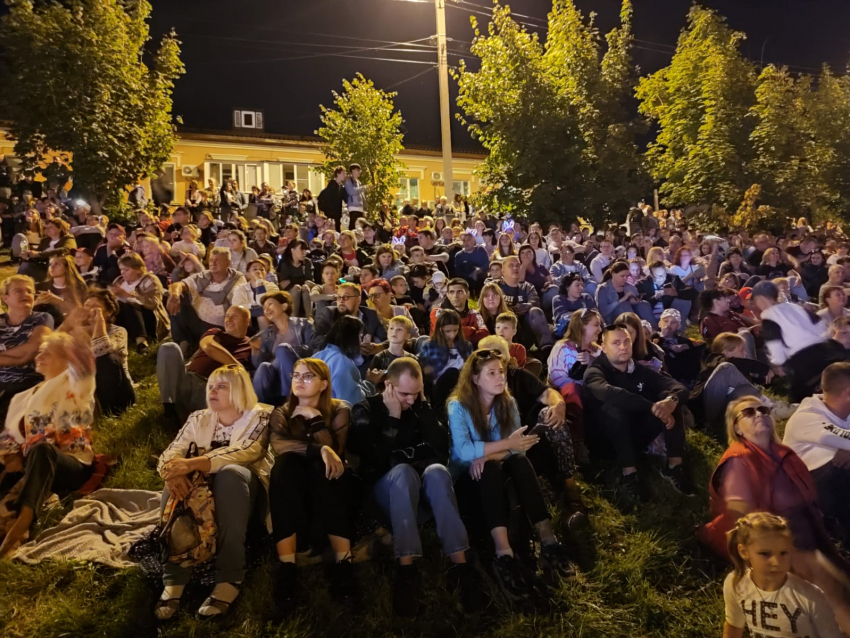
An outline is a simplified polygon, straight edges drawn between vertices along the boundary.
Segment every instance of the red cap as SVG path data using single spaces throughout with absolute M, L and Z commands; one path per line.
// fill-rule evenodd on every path
M 740 290 L 738 294 L 739 298 L 742 302 L 745 301 L 750 300 L 752 296 L 752 287 L 745 287 Z

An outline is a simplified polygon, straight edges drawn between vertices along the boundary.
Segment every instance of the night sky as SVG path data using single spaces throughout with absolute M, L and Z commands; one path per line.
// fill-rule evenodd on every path
M 319 125 L 319 104 L 331 105 L 331 91 L 341 89 L 341 80 L 362 72 L 381 88 L 399 91 L 395 102 L 405 118 L 407 146 L 440 147 L 439 101 L 437 75 L 428 65 L 322 56 L 328 53 L 434 62 L 437 54 L 430 52 L 415 54 L 393 51 L 350 51 L 357 48 L 393 46 L 361 39 L 403 42 L 422 39 L 435 34 L 435 10 L 432 2 L 417 4 L 395 0 L 180 0 L 153 0 L 152 32 L 155 36 L 174 27 L 183 42 L 183 58 L 188 72 L 177 82 L 174 110 L 190 129 L 230 130 L 232 107 L 264 110 L 267 132 L 309 137 Z M 748 34 L 743 51 L 751 60 L 787 64 L 794 71 L 817 71 L 824 61 L 843 74 L 850 56 L 850 0 L 710 0 L 703 3 L 725 15 L 731 27 Z M 634 33 L 638 40 L 634 56 L 643 73 L 653 72 L 668 62 L 690 5 L 688 0 L 635 0 Z M 607 33 L 618 21 L 620 0 L 577 0 L 582 12 L 596 11 L 598 28 Z M 472 38 L 469 12 L 449 7 L 447 11 L 448 37 L 469 43 Z M 514 12 L 544 19 L 552 0 L 514 0 L 508 3 Z M 477 147 L 458 122 L 453 123 L 453 147 L 472 150 Z M 449 47 L 461 51 L 467 46 L 457 41 Z M 486 7 L 489 0 L 465 0 Z

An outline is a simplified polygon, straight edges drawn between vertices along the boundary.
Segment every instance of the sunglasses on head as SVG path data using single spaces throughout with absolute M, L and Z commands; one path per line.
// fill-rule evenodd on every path
M 501 359 L 502 355 L 501 351 L 493 349 L 485 349 L 483 350 L 479 350 L 475 353 L 478 359 L 482 361 L 486 361 L 494 358 Z
M 771 416 L 771 411 L 769 407 L 762 405 L 757 406 L 750 406 L 743 409 L 741 411 L 736 418 L 735 421 L 736 422 L 744 417 L 749 418 L 754 418 L 757 414 L 761 414 L 765 416 Z

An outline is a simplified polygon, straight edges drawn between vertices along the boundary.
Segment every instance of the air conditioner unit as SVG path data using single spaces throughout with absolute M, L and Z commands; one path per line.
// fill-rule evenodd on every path
M 199 177 L 199 172 L 197 166 L 184 165 L 181 169 L 181 174 L 185 177 L 195 178 Z
M 431 176 L 432 181 L 443 181 L 443 173 L 441 172 L 433 172 L 432 171 Z

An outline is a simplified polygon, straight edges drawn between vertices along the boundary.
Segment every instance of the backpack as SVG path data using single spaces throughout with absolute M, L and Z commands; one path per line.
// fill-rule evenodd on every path
M 152 535 L 159 545 L 160 563 L 178 563 L 182 567 L 188 567 L 205 562 L 215 554 L 217 529 L 215 517 L 215 502 L 209 484 L 209 478 L 198 471 L 189 477 L 193 486 L 189 495 L 184 501 L 170 495 L 162 514 L 160 523 Z M 197 444 L 191 442 L 186 458 L 192 458 L 198 456 Z

